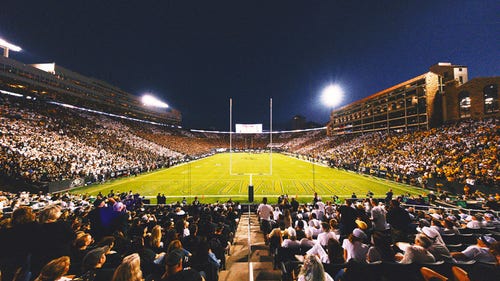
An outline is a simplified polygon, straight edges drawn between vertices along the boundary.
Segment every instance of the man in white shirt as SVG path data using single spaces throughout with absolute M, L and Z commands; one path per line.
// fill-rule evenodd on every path
M 496 262 L 496 258 L 489 250 L 489 246 L 496 241 L 493 237 L 484 235 L 477 238 L 477 245 L 471 245 L 461 252 L 452 252 L 451 255 L 453 258 L 461 260 L 473 260 L 481 262 Z
M 370 198 L 370 202 L 372 206 L 371 213 L 371 219 L 373 222 L 374 231 L 385 231 L 387 228 L 386 215 L 386 211 L 384 207 L 379 205 L 377 200 L 372 198 L 371 200 Z
M 263 232 L 265 239 L 266 243 L 268 243 L 268 235 L 270 232 L 272 227 L 271 222 L 270 220 L 273 215 L 273 209 L 271 205 L 267 204 L 267 197 L 264 197 L 262 203 L 258 206 L 257 213 L 259 217 L 260 224 L 260 228 Z

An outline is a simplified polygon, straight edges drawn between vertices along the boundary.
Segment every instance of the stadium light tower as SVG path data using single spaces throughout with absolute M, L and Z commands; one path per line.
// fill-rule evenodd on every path
M 142 96 L 141 100 L 143 104 L 143 105 L 151 107 L 168 108 L 169 108 L 169 106 L 168 104 L 149 94 L 146 94 Z
M 342 101 L 343 95 L 344 94 L 342 89 L 339 85 L 335 84 L 331 84 L 327 86 L 327 87 L 323 89 L 322 94 L 322 100 L 325 105 L 330 107 L 332 109 L 336 106 Z
M 8 58 L 9 56 L 9 50 L 11 50 L 16 52 L 20 52 L 22 50 L 20 47 L 8 42 L 5 40 L 1 38 L 0 39 L 0 49 L 1 47 L 4 51 L 3 52 L 3 56 Z

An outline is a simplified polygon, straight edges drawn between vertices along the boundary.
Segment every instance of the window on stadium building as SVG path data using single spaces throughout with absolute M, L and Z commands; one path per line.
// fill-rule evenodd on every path
M 472 116 L 471 115 L 470 109 L 471 105 L 471 101 L 469 92 L 465 91 L 461 91 L 459 95 L 459 114 L 460 118 L 464 118 Z
M 499 108 L 498 105 L 498 86 L 494 84 L 491 84 L 486 86 L 483 90 L 484 98 L 484 113 L 487 114 L 498 112 Z

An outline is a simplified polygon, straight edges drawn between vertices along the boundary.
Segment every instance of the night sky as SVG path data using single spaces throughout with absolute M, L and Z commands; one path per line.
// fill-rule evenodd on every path
M 0 37 L 22 47 L 24 52 L 11 54 L 11 58 L 27 63 L 52 62 L 79 73 L 106 81 L 138 96 L 149 91 L 183 113 L 183 126 L 188 128 L 229 130 L 229 98 L 233 97 L 233 119 L 235 123 L 263 123 L 266 130 L 269 123 L 269 98 L 273 98 L 274 129 L 287 128 L 289 120 L 297 113 L 323 125 L 327 121 L 329 108 L 320 102 L 321 90 L 330 83 L 339 83 L 345 92 L 344 105 L 426 72 L 430 66 L 438 62 L 450 62 L 469 66 L 469 79 L 477 77 L 498 76 L 500 72 L 500 6 L 497 0 L 435 1 L 199 1 L 5 1 L 0 8 Z

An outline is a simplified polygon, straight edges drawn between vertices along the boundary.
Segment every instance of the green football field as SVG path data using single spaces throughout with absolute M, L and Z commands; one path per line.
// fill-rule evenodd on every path
M 350 197 L 354 191 L 359 198 L 364 198 L 368 190 L 372 191 L 375 197 L 385 197 L 385 193 L 392 188 L 395 195 L 406 193 L 417 194 L 422 194 L 422 189 L 377 178 L 317 165 L 281 154 L 225 153 L 169 168 L 160 170 L 135 177 L 131 177 L 114 180 L 103 184 L 98 184 L 76 189 L 72 192 L 87 192 L 95 196 L 99 191 L 106 195 L 111 189 L 115 192 L 122 192 L 131 190 L 152 199 L 152 203 L 156 203 L 156 196 L 159 192 L 167 196 L 167 203 L 172 203 L 185 197 L 190 202 L 195 195 L 203 202 L 210 203 L 218 200 L 222 202 L 227 201 L 230 197 L 233 201 L 248 202 L 248 188 L 251 178 L 254 188 L 254 202 L 259 202 L 265 195 L 272 203 L 276 202 L 279 195 L 285 194 L 296 197 L 300 202 L 310 202 L 315 191 L 322 197 L 324 201 L 330 200 L 334 194 L 342 198 Z

